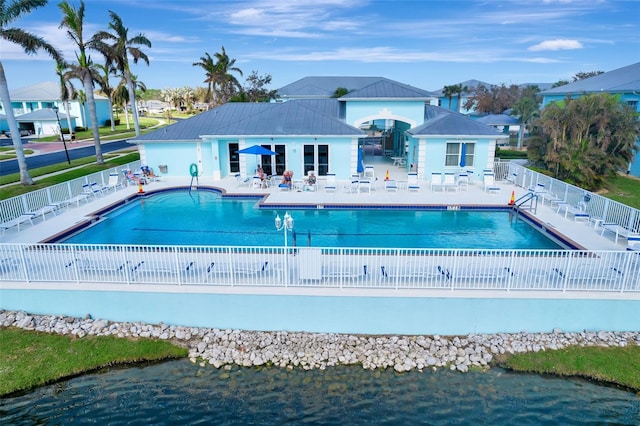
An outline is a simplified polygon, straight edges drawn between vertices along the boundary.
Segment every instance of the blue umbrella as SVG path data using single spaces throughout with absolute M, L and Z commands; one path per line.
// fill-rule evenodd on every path
M 258 155 L 277 155 L 278 153 L 270 150 L 259 145 L 254 145 L 237 151 L 238 154 L 252 154 L 256 155 L 256 165 L 261 164 L 258 160 Z
M 362 147 L 358 148 L 357 168 L 357 173 L 362 173 L 364 172 L 363 159 Z
M 462 144 L 461 152 L 460 167 L 465 167 L 466 165 L 466 158 L 467 144 L 465 143 Z
M 238 150 L 237 153 L 242 154 L 268 155 L 277 155 L 278 153 L 270 150 L 259 145 L 254 145 L 247 148 L 241 149 L 243 150 Z

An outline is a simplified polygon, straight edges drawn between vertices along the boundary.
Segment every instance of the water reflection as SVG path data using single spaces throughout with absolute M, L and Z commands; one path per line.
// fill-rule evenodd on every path
M 488 372 L 462 374 L 443 370 L 397 374 L 392 371 L 367 371 L 355 366 L 309 371 L 268 368 L 255 369 L 235 367 L 230 370 L 201 367 L 186 360 L 181 360 L 140 368 L 129 368 L 81 377 L 43 388 L 23 396 L 5 399 L 0 402 L 0 416 L 5 424 L 66 424 L 90 420 L 95 423 L 158 424 L 303 424 L 441 424 L 446 423 L 469 424 L 572 424 L 593 423 L 640 424 L 640 398 L 632 393 L 596 385 L 580 380 L 564 380 L 533 375 L 513 374 L 500 369 L 493 369 Z

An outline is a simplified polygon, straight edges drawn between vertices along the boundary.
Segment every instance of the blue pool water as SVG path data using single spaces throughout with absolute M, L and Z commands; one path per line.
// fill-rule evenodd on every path
M 296 369 L 232 367 L 228 370 L 192 364 L 185 359 L 140 368 L 112 369 L 101 374 L 86 375 L 41 388 L 22 396 L 0 399 L 0 416 L 6 424 L 75 424 L 79 423 L 143 425 L 186 424 L 244 425 L 320 424 L 327 425 L 404 425 L 431 424 L 506 425 L 573 425 L 596 424 L 637 425 L 640 421 L 640 398 L 632 393 L 579 380 L 510 373 L 498 368 L 483 372 L 458 373 L 445 370 L 397 374 L 392 369 L 371 371 L 354 366 L 307 371 Z
M 306 209 L 289 211 L 295 222 L 295 233 L 288 233 L 289 245 L 325 247 L 417 248 L 547 249 L 559 249 L 558 245 L 521 220 L 512 221 L 509 212 L 396 210 L 387 209 L 355 210 Z M 219 194 L 209 191 L 171 191 L 141 198 L 107 214 L 105 220 L 63 241 L 68 243 L 171 245 L 260 246 L 282 246 L 284 233 L 276 231 L 273 221 L 277 213 L 283 217 L 285 210 L 258 209 L 255 200 L 237 199 L 223 199 Z

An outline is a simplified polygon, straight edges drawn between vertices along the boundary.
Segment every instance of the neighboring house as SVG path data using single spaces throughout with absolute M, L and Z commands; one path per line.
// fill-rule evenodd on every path
M 87 105 L 74 100 L 65 103 L 61 101 L 60 92 L 60 85 L 54 82 L 43 82 L 37 84 L 16 89 L 10 91 L 12 106 L 20 130 L 24 130 L 39 136 L 51 136 L 59 133 L 57 129 L 57 122 L 53 108 L 57 106 L 61 127 L 68 127 L 67 119 L 70 114 L 72 125 L 79 127 L 91 127 Z M 109 110 L 109 103 L 106 97 L 95 94 L 97 118 L 100 126 L 104 126 L 106 121 L 110 119 Z M 0 103 L 0 112 L 4 113 L 5 106 Z M 67 108 L 65 104 L 69 104 L 69 115 L 67 112 Z M 30 115 L 42 110 L 41 114 Z M 54 114 L 53 124 L 50 113 Z
M 462 88 L 468 88 L 461 93 L 460 99 L 458 99 L 458 94 L 454 94 L 449 100 L 449 97 L 444 95 L 444 86 L 443 88 L 433 92 L 434 95 L 437 99 L 437 105 L 443 108 L 461 113 L 467 115 L 472 114 L 476 111 L 474 108 L 468 109 L 464 108 L 465 103 L 472 97 L 474 96 L 477 88 L 482 85 L 489 89 L 493 88 L 492 84 L 476 80 L 469 80 L 459 83 Z
M 219 179 L 234 174 L 253 175 L 259 163 L 267 174 L 280 175 L 286 170 L 294 170 L 294 177 L 301 177 L 313 169 L 319 177 L 334 172 L 339 179 L 346 179 L 358 170 L 358 159 L 372 141 L 381 148 L 377 151 L 371 151 L 371 155 L 394 154 L 405 158 L 407 170 L 411 169 L 427 175 L 433 171 L 459 170 L 462 145 L 466 144 L 466 167 L 480 171 L 492 167 L 496 141 L 505 137 L 492 127 L 477 123 L 466 116 L 429 105 L 432 96 L 430 92 L 384 78 L 374 77 L 326 78 L 310 77 L 289 85 L 278 97 L 281 102 L 263 103 L 229 103 L 132 140 L 139 145 L 142 162 L 158 170 L 166 170 L 167 175 L 188 176 L 191 164 L 198 165 L 199 173 Z M 259 145 L 274 151 L 277 155 L 244 155 L 236 152 L 251 145 Z M 339 99 L 331 97 L 340 81 L 350 91 Z M 292 87 L 299 87 L 296 91 L 288 90 Z
M 542 91 L 538 94 L 543 97 L 542 106 L 543 108 L 551 102 L 564 101 L 569 95 L 573 99 L 577 98 L 585 94 L 596 93 L 607 93 L 618 96 L 621 102 L 625 103 L 640 114 L 640 62 L 601 74 L 565 85 Z M 630 164 L 627 172 L 632 175 L 640 177 L 640 152 L 637 152 L 634 160 Z M 638 140 L 638 146 L 640 150 L 640 140 Z

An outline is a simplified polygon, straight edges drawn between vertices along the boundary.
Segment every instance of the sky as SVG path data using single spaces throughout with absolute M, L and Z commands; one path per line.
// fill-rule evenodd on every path
M 252 71 L 273 76 L 270 89 L 276 89 L 306 76 L 381 76 L 427 90 L 432 90 L 474 79 L 493 84 L 551 83 L 572 78 L 578 72 L 609 71 L 640 61 L 640 1 L 579 0 L 391 1 L 367 0 L 250 0 L 246 1 L 194 0 L 85 0 L 85 38 L 108 27 L 110 9 L 121 17 L 131 37 L 142 32 L 152 43 L 152 48 L 143 48 L 151 63 L 132 65 L 132 71 L 147 87 L 156 89 L 205 86 L 203 69 L 192 65 L 208 52 L 212 56 L 223 47 L 245 76 L 237 76 L 241 84 Z M 54 62 L 44 53 L 28 56 L 16 46 L 1 40 L 0 57 L 10 89 L 48 81 L 57 81 Z M 18 27 L 41 36 L 61 51 L 68 61 L 75 58 L 74 44 L 59 27 L 61 16 L 57 1 L 49 1 L 47 5 L 10 23 L 7 27 Z M 102 64 L 102 56 L 93 52 L 94 61 Z M 71 5 L 79 5 L 79 0 L 68 0 Z

